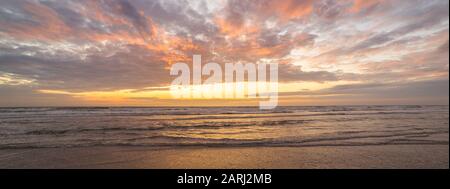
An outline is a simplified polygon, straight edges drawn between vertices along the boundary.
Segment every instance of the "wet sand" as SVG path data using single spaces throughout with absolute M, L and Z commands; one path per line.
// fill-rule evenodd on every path
M 449 145 L 382 145 L 380 146 L 364 146 L 296 147 L 240 147 L 226 148 L 222 147 L 200 148 L 162 148 L 140 147 L 98 147 L 23 149 L 8 149 L 0 150 L 0 168 L 183 168 L 301 168 L 423 168 L 430 168 L 449 169 Z

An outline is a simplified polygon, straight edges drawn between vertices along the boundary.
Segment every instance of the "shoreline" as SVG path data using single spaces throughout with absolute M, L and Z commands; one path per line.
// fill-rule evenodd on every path
M 345 168 L 353 169 L 368 168 L 406 169 L 413 168 L 449 169 L 449 144 L 435 144 L 431 145 L 425 144 L 397 144 L 395 145 L 355 146 L 322 146 L 300 147 L 180 147 L 162 147 L 119 146 L 59 148 L 21 149 L 0 149 L 0 168 L 33 168 L 44 169 L 61 168 L 65 169 L 94 168 L 120 168 L 179 169 L 203 168 L 210 169 L 234 168 L 241 169 L 253 168 L 260 169 L 275 169 L 280 168 L 291 169 L 312 169 L 319 168 L 332 169 L 336 168 L 340 169 Z

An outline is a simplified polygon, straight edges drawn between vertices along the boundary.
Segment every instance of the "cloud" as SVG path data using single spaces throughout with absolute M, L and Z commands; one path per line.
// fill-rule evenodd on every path
M 154 86 L 166 85 L 170 82 L 169 73 L 164 62 L 160 59 L 159 55 L 148 52 L 142 47 L 135 46 L 129 48 L 135 53 L 118 53 L 108 57 L 97 56 L 93 55 L 89 56 L 84 60 L 63 60 L 22 55 L 0 55 L 0 70 L 5 72 L 27 77 L 36 81 L 43 89 L 62 89 L 71 91 L 108 90 L 140 88 Z
M 19 85 L 21 86 L 13 85 L 14 86 L 8 85 L 0 85 L 0 106 L 5 107 L 17 107 L 40 106 L 68 106 L 79 105 L 77 106 L 85 105 L 89 105 L 76 99 L 70 96 L 62 95 L 43 94 L 36 91 L 36 87 L 28 86 Z
M 328 72 L 324 71 L 314 71 L 306 72 L 301 69 L 301 66 L 295 66 L 291 64 L 280 64 L 278 68 L 279 70 L 279 81 L 282 82 L 294 82 L 303 81 L 301 82 L 310 81 L 319 82 L 332 81 L 338 81 L 341 74 Z
M 167 85 L 171 82 L 167 67 L 176 62 L 191 63 L 193 54 L 201 54 L 203 62 L 232 63 L 241 62 L 245 63 L 266 61 L 279 63 L 280 81 L 292 83 L 303 81 L 321 83 L 333 82 L 348 83 L 357 82 L 362 84 L 355 86 L 362 90 L 375 83 L 383 86 L 376 90 L 384 91 L 385 86 L 395 86 L 399 82 L 438 81 L 448 78 L 448 1 L 423 1 L 419 0 L 403 1 L 368 0 L 288 0 L 284 1 L 266 0 L 253 1 L 249 0 L 198 1 L 178 0 L 110 0 L 50 1 L 28 0 L 20 1 L 6 0 L 0 2 L 0 78 L 0 88 L 11 88 L 11 84 L 18 84 L 38 90 L 60 90 L 76 93 L 94 91 L 134 90 L 139 91 Z M 30 98 L 36 94 L 30 90 Z M 336 89 L 330 92 L 340 92 Z
M 11 3 L 11 7 L 7 6 L 0 12 L 1 17 L 0 19 L 0 23 L 3 27 L 0 31 L 5 32 L 13 36 L 30 40 L 34 40 L 38 39 L 42 40 L 57 39 L 61 39 L 65 37 L 70 31 L 70 27 L 66 26 L 64 22 L 59 18 L 58 13 L 46 6 L 42 4 L 38 3 L 34 3 L 26 1 L 22 1 L 15 3 L 8 1 L 7 0 L 7 4 Z
M 117 14 L 125 16 L 133 25 L 143 38 L 152 37 L 154 34 L 153 29 L 153 25 L 149 24 L 149 20 L 142 14 L 127 0 L 118 0 L 114 3 L 108 2 L 108 4 L 111 3 L 110 5 L 114 12 L 118 13 Z
M 448 96 L 448 88 L 449 80 L 426 80 L 428 81 L 407 82 L 385 83 L 373 83 L 363 84 L 343 85 L 339 85 L 329 89 L 322 91 L 329 94 L 364 94 L 369 96 L 367 97 L 380 97 L 384 98 L 393 97 L 399 98 L 418 97 L 439 97 Z
M 406 24 L 400 26 L 392 30 L 385 32 L 380 32 L 362 41 L 354 46 L 344 50 L 349 53 L 354 53 L 358 51 L 365 50 L 376 46 L 383 45 L 387 43 L 398 39 L 404 36 L 421 30 L 425 30 L 431 28 L 448 20 L 448 13 L 449 11 L 448 6 L 441 6 L 437 5 L 432 7 L 433 11 L 419 12 L 414 15 L 407 15 L 415 19 L 405 18 L 401 21 Z M 432 9 L 430 8 L 423 8 L 426 9 Z
M 281 93 L 280 96 L 306 96 L 318 99 L 334 99 L 335 103 L 339 99 L 347 98 L 348 102 L 352 101 L 351 99 L 359 103 L 362 99 L 364 104 L 380 104 L 380 102 L 388 102 L 394 104 L 430 105 L 449 105 L 449 82 L 448 78 L 443 80 L 431 80 L 408 82 L 380 83 L 371 83 L 355 84 L 339 85 L 329 88 L 316 91 L 309 91 L 289 92 Z
M 355 0 L 352 2 L 352 6 L 347 10 L 352 13 L 357 13 L 365 10 L 369 10 L 373 8 L 381 3 L 386 0 Z

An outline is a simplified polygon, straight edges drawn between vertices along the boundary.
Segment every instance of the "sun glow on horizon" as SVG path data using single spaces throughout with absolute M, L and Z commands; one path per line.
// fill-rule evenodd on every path
M 245 82 L 237 85 L 237 92 L 246 95 L 241 97 L 231 95 L 234 91 L 225 91 L 220 92 L 220 88 L 231 84 L 224 84 L 224 83 L 209 85 L 193 85 L 179 90 L 180 93 L 185 93 L 185 98 L 173 98 L 170 91 L 171 86 L 167 86 L 154 88 L 155 87 L 140 89 L 131 89 L 102 91 L 92 91 L 74 92 L 62 90 L 57 90 L 47 89 L 37 90 L 37 92 L 45 94 L 62 95 L 70 96 L 88 102 L 93 102 L 108 105 L 112 105 L 116 104 L 121 105 L 137 105 L 144 102 L 141 100 L 166 100 L 166 103 L 176 101 L 175 105 L 185 105 L 176 103 L 184 103 L 191 106 L 196 105 L 204 106 L 204 103 L 198 104 L 196 102 L 203 102 L 218 103 L 218 105 L 227 104 L 226 102 L 234 102 L 243 105 L 256 103 L 254 101 L 258 99 L 258 94 L 254 97 L 249 97 L 247 91 L 248 83 Z M 342 84 L 349 84 L 357 82 L 345 81 L 338 81 L 336 82 L 322 82 L 324 83 L 310 82 L 280 83 L 278 89 L 281 94 L 300 91 L 311 92 L 318 91 Z M 280 101 L 286 101 L 292 97 L 280 95 Z M 196 97 L 189 95 L 194 93 L 199 92 L 203 94 L 201 97 Z M 300 102 L 306 104 L 310 101 L 306 98 Z M 228 92 L 228 96 L 224 94 Z M 144 103 L 143 105 L 148 105 Z

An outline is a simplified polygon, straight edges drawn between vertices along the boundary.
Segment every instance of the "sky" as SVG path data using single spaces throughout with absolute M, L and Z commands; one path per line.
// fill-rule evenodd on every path
M 255 105 L 255 99 L 173 99 L 169 94 L 169 88 L 174 77 L 169 74 L 171 65 L 178 62 L 192 64 L 192 55 L 201 54 L 203 63 L 276 63 L 279 67 L 279 105 L 353 105 L 424 104 L 449 105 L 449 0 L 254 0 L 42 0 L 0 0 L 0 106 L 194 106 Z

